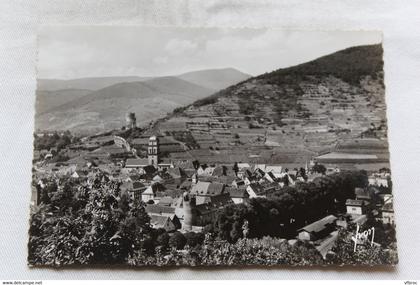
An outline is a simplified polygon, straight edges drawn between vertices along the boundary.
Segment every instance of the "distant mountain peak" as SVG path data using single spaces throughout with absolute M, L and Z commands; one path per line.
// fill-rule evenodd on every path
M 242 72 L 236 69 L 231 67 L 226 67 L 228 68 L 212 69 L 201 70 L 190 72 L 184 73 L 178 76 L 178 77 L 182 79 L 196 84 L 208 88 L 215 90 L 220 90 L 232 85 L 236 84 L 247 79 L 251 77 L 251 75 Z
M 139 124 L 162 117 L 176 108 L 190 104 L 199 99 L 210 95 L 219 90 L 248 78 L 249 76 L 232 69 L 215 69 L 188 73 L 184 76 L 169 76 L 149 78 L 131 77 L 109 77 L 66 80 L 39 81 L 40 88 L 37 92 L 37 111 L 36 122 L 37 128 L 44 129 L 101 130 L 118 127 L 123 123 L 126 111 L 136 112 Z M 84 90 L 76 91 L 81 87 L 88 87 L 92 91 Z M 59 87 L 63 89 L 48 91 L 43 90 L 54 89 Z M 73 88 L 74 92 L 69 93 L 67 88 Z M 60 99 L 64 95 L 66 100 Z M 49 96 L 44 95 L 47 92 Z

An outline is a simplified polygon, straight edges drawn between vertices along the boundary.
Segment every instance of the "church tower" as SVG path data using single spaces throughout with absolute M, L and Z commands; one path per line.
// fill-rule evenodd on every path
M 156 169 L 158 167 L 159 151 L 159 142 L 157 137 L 156 136 L 152 136 L 149 138 L 148 151 L 148 163 L 149 165 L 153 165 Z

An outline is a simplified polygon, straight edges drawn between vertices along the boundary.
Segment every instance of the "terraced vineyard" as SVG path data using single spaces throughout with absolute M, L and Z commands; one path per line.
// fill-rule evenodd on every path
M 237 161 L 283 163 L 303 163 L 317 154 L 332 150 L 339 144 L 368 135 L 386 142 L 387 135 L 382 64 L 382 47 L 377 45 L 350 48 L 305 64 L 261 75 L 237 84 L 183 108 L 178 109 L 171 115 L 157 122 L 155 126 L 161 133 L 172 134 L 179 132 L 189 132 L 197 147 L 188 153 L 200 160 L 212 162 L 232 162 Z M 360 57 L 366 60 L 352 60 Z

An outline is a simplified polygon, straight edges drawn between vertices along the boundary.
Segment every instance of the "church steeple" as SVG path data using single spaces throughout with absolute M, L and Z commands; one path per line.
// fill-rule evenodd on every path
M 152 136 L 149 138 L 148 151 L 148 161 L 149 165 L 153 165 L 156 169 L 158 167 L 159 159 L 159 141 L 157 137 L 156 136 Z

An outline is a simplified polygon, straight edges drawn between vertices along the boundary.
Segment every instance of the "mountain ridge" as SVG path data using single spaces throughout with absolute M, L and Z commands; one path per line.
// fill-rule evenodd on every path
M 119 83 L 151 80 L 155 78 L 164 77 L 176 77 L 207 88 L 214 89 L 221 89 L 229 86 L 232 81 L 236 81 L 238 82 L 250 77 L 250 75 L 234 68 L 229 67 L 227 68 L 220 68 L 197 70 L 175 75 L 161 76 L 120 76 L 86 77 L 66 79 L 44 78 L 40 78 L 36 81 L 38 82 L 37 90 L 44 91 L 54 91 L 68 89 L 85 89 L 94 91 Z M 225 83 L 223 84 L 217 83 L 217 87 L 207 82 L 206 79 L 195 78 L 200 74 L 208 76 L 211 73 L 219 79 L 224 79 Z M 227 76 L 233 76 L 235 79 L 225 80 Z M 187 78 L 191 78 L 193 80 L 187 80 Z
M 200 150 L 191 149 L 191 153 L 206 154 L 206 161 L 223 160 L 225 156 L 235 157 L 234 161 L 247 161 L 250 157 L 244 157 L 240 151 L 253 157 L 274 155 L 292 153 L 278 158 L 287 161 L 291 156 L 303 162 L 311 157 L 296 158 L 298 153 L 328 151 L 340 142 L 366 135 L 373 135 L 382 140 L 386 140 L 387 134 L 385 97 L 384 95 L 382 45 L 368 45 L 345 49 L 296 66 L 280 69 L 253 77 L 201 99 L 181 108 L 156 123 L 153 130 L 179 137 L 175 132 L 187 132 L 196 142 L 189 145 L 200 145 Z M 274 148 L 277 152 L 269 152 L 266 148 Z

